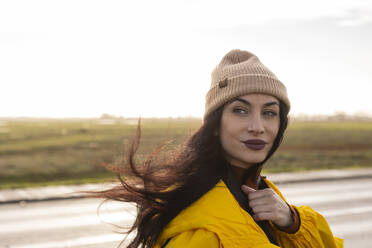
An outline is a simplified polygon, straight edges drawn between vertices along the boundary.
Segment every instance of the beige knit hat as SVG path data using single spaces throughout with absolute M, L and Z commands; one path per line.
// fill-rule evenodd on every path
M 213 71 L 211 75 L 212 80 L 211 87 L 206 96 L 205 112 L 204 119 L 212 112 L 222 105 L 236 97 L 252 93 L 261 93 L 271 95 L 284 102 L 287 106 L 289 112 L 290 104 L 287 94 L 286 88 L 269 69 L 264 66 L 255 55 L 247 51 L 237 50 L 232 50 L 224 56 L 219 64 Z

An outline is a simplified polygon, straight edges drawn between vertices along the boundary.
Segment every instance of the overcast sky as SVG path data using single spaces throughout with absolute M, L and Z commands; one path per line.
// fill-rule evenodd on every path
M 205 95 L 210 85 L 210 73 L 228 51 L 237 48 L 253 52 L 287 87 L 292 106 L 291 114 L 331 114 L 338 112 L 372 114 L 372 2 L 353 0 L 292 1 L 262 0 L 258 1 L 178 0 L 95 1 L 91 0 L 53 1 L 24 1 L 0 1 L 0 117 L 28 116 L 33 117 L 98 117 L 103 113 L 127 117 L 203 116 Z

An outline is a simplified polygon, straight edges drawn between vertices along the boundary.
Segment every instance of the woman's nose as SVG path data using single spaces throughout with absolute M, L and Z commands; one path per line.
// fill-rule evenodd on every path
M 264 127 L 263 122 L 260 116 L 256 116 L 256 115 L 249 120 L 248 127 L 248 132 L 253 134 L 256 135 L 264 133 Z

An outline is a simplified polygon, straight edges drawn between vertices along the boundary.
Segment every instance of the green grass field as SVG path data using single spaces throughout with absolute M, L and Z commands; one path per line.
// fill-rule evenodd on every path
M 119 118 L 111 119 L 47 120 L 29 119 L 25 120 L 13 119 L 0 119 L 0 188 L 10 188 L 52 184 L 69 184 L 93 182 L 99 182 L 113 178 L 113 174 L 100 165 L 104 162 L 113 163 L 125 153 L 135 132 L 137 124 L 136 120 Z M 291 121 L 282 145 L 276 154 L 265 166 L 266 172 L 275 172 L 337 168 L 372 167 L 372 122 L 345 121 L 341 122 L 309 121 L 305 122 Z M 143 119 L 141 144 L 138 154 L 140 158 L 150 152 L 160 144 L 167 141 L 172 140 L 172 145 L 182 144 L 201 124 L 201 119 L 170 119 Z

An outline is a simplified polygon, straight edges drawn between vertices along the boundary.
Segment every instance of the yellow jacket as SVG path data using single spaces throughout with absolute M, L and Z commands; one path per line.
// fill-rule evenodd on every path
M 215 248 L 219 247 L 232 248 L 274 248 L 279 247 L 270 242 L 265 234 L 248 213 L 242 209 L 223 181 L 221 180 L 216 186 L 187 208 L 180 212 L 164 229 L 154 248 L 160 248 L 170 237 L 171 239 L 165 248 L 196 247 L 202 247 Z M 343 240 L 339 238 L 334 237 L 324 217 L 309 207 L 307 206 L 294 207 L 299 214 L 301 223 L 298 232 L 291 234 L 282 232 L 273 225 L 279 245 L 286 248 L 298 247 L 305 248 L 330 248 L 343 247 Z M 284 200 L 284 198 L 276 186 L 268 180 L 264 179 L 267 185 L 271 188 Z

